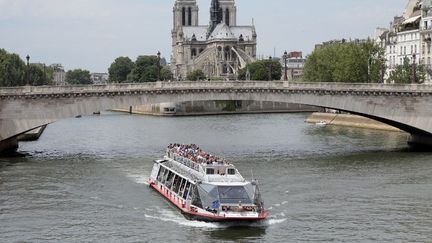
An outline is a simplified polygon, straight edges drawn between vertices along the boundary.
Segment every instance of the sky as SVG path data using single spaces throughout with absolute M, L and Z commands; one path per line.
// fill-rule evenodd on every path
M 19 54 L 23 58 L 28 54 L 31 58 L 31 62 L 48 64 L 61 63 L 68 70 L 78 68 L 86 69 L 92 72 L 105 72 L 117 56 L 128 56 L 134 60 L 140 55 L 154 55 L 159 51 L 169 60 L 171 49 L 172 12 L 174 0 L 0 0 L 0 47 L 10 52 Z M 302 51 L 306 54 L 312 52 L 315 44 L 334 39 L 349 39 L 373 37 L 376 27 L 388 27 L 394 15 L 402 15 L 408 0 L 268 0 L 264 1 L 254 0 L 237 0 L 237 25 L 250 25 L 254 19 L 258 37 L 258 55 L 274 55 L 281 56 L 284 51 Z M 200 25 L 207 25 L 209 21 L 209 7 L 211 0 L 197 0 L 200 10 L 199 19 Z

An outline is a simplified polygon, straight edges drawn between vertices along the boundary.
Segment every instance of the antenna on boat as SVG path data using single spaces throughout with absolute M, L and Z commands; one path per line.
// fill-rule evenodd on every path
M 251 170 L 252 180 L 255 180 L 253 172 L 253 171 L 252 167 Z

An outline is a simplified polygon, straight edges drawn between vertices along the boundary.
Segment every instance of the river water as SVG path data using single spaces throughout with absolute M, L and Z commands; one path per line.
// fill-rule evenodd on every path
M 26 156 L 11 158 L 0 158 L 0 242 L 232 242 L 302 242 L 307 241 L 348 242 L 432 242 L 432 154 L 409 152 L 406 148 L 406 135 L 368 130 L 329 127 L 321 128 L 303 122 L 308 114 L 273 114 L 169 118 L 127 115 L 116 113 L 104 113 L 100 115 L 60 121 L 49 126 L 39 141 L 21 144 L 20 151 Z M 206 150 L 226 158 L 236 165 L 245 177 L 259 179 L 266 207 L 270 210 L 271 217 L 264 223 L 242 228 L 235 228 L 220 224 L 188 221 L 160 196 L 150 189 L 146 183 L 152 167 L 152 160 L 160 157 L 170 142 L 197 143 Z

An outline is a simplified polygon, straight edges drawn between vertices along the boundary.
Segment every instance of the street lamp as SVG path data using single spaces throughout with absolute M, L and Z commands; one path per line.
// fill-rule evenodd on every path
M 271 81 L 272 79 L 272 58 L 270 55 L 269 60 L 269 74 L 268 81 Z
M 385 81 L 386 65 L 386 61 L 384 57 L 382 57 L 381 60 L 381 83 L 383 83 L 384 85 Z
M 412 83 L 417 83 L 417 79 L 416 66 L 416 54 L 414 53 L 412 57 L 413 57 L 413 78 Z
M 287 51 L 285 51 L 283 56 L 284 62 L 284 80 L 286 81 L 288 80 L 287 69 L 287 63 L 288 55 Z
M 26 57 L 27 62 L 27 66 L 26 73 L 27 74 L 26 77 L 27 80 L 26 81 L 28 86 L 30 82 L 30 78 L 29 65 L 30 57 L 28 54 Z
M 368 63 L 367 70 L 368 68 L 367 73 L 367 82 L 370 83 L 371 81 L 371 70 L 372 60 L 371 53 L 369 50 L 368 57 L 368 61 L 367 65 Z
M 158 75 L 158 81 L 162 80 L 161 79 L 161 74 L 160 70 L 161 68 L 160 69 L 161 64 L 160 61 L 161 63 L 161 54 L 159 50 L 157 53 L 158 63 L 157 61 Z

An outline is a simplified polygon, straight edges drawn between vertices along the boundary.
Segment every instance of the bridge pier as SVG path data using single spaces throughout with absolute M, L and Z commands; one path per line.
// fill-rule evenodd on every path
M 16 152 L 19 146 L 18 143 L 18 138 L 16 137 L 12 137 L 14 138 L 5 139 L 7 140 L 0 141 L 0 155 L 8 154 Z
M 432 136 L 429 136 L 412 134 L 409 141 L 408 142 L 409 145 L 414 147 L 415 148 L 421 148 L 419 149 L 427 148 L 428 150 L 429 151 L 432 147 Z

